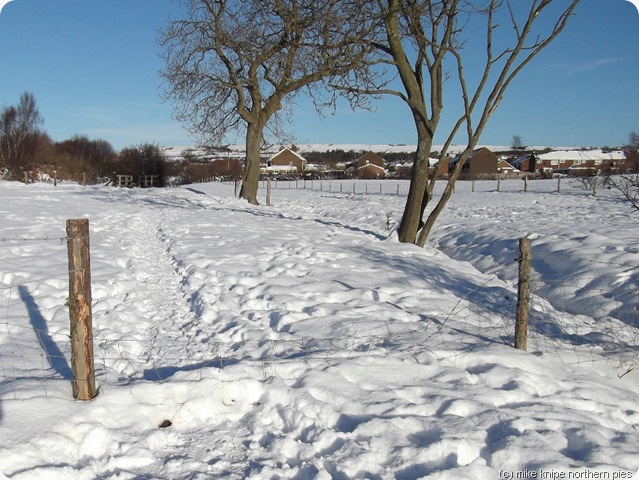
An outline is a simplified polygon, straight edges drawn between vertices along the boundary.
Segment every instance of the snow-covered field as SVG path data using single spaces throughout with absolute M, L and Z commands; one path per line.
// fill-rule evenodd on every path
M 399 243 L 391 232 L 401 215 L 407 182 L 377 182 L 345 183 L 340 194 L 337 181 L 297 190 L 279 183 L 272 193 L 272 206 L 252 206 L 233 197 L 233 185 L 203 184 L 179 188 L 140 190 L 0 182 L 0 472 L 12 479 L 390 479 L 631 478 L 639 468 L 639 383 L 638 364 L 639 248 L 636 235 L 639 216 L 604 189 L 595 197 L 564 182 L 559 194 L 554 180 L 530 182 L 527 194 L 521 181 L 494 183 L 461 183 L 425 249 Z M 65 220 L 82 217 L 90 218 L 94 335 L 99 394 L 91 403 L 72 400 L 70 383 Z M 527 234 L 533 241 L 534 294 L 528 353 L 512 349 L 519 238 Z

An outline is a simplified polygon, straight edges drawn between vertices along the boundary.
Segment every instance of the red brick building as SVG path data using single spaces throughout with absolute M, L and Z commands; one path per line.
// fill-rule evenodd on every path
M 383 178 L 386 174 L 386 163 L 384 159 L 378 155 L 372 152 L 368 152 L 356 160 L 356 176 L 359 178 Z

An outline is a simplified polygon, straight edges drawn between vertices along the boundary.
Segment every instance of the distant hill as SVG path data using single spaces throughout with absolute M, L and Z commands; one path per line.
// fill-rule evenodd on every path
M 417 145 L 395 144 L 295 144 L 296 151 L 302 154 L 314 152 L 324 153 L 334 151 L 352 152 L 359 154 L 370 151 L 380 154 L 411 154 L 416 151 Z M 241 158 L 245 156 L 245 145 L 227 145 L 218 147 L 196 146 L 173 146 L 161 147 L 169 160 L 179 160 L 190 155 L 199 160 L 208 160 L 228 158 Z M 592 150 L 574 147 L 531 146 L 522 151 L 548 152 L 555 151 Z M 282 149 L 291 145 L 274 144 L 263 150 L 263 155 L 273 155 Z M 513 148 L 509 146 L 500 146 L 482 145 L 496 153 L 512 152 Z M 453 145 L 449 149 L 449 154 L 453 156 L 463 151 L 465 146 L 461 145 L 457 146 Z M 436 152 L 442 149 L 443 145 L 434 145 L 431 151 Z

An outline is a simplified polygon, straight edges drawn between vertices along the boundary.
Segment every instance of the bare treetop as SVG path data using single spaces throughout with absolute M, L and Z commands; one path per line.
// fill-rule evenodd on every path
M 372 47 L 364 41 L 369 23 L 360 2 L 349 0 L 185 0 L 185 18 L 173 21 L 161 34 L 160 43 L 164 48 L 165 67 L 162 74 L 167 82 L 166 96 L 174 101 L 177 118 L 183 122 L 191 132 L 205 141 L 220 143 L 229 131 L 245 131 L 247 156 L 241 196 L 256 204 L 260 159 L 260 146 L 267 127 L 277 135 L 282 133 L 280 118 L 288 102 L 303 89 L 310 94 L 318 107 L 334 104 L 334 97 L 322 93 L 319 85 L 328 79 L 356 72 L 367 60 Z

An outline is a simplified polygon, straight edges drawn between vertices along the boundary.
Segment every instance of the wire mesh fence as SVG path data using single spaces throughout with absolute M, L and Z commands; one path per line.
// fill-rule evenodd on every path
M 157 339 L 124 338 L 101 329 L 94 338 L 95 375 L 99 388 L 141 381 L 166 381 L 178 373 L 197 374 L 207 367 L 222 368 L 238 363 L 261 367 L 265 377 L 276 375 L 294 375 L 295 369 L 319 368 L 363 356 L 394 356 L 419 359 L 425 352 L 441 359 L 451 358 L 495 344 L 513 345 L 517 304 L 517 282 L 496 285 L 496 276 L 486 275 L 484 283 L 457 290 L 458 300 L 452 309 L 424 316 L 417 304 L 409 310 L 421 321 L 388 323 L 373 331 L 346 336 L 337 335 L 318 338 L 301 335 L 283 335 L 273 338 L 266 332 L 262 338 L 231 341 L 213 338 L 193 351 L 164 351 L 156 345 Z M 35 383 L 46 397 L 51 382 L 75 382 L 71 366 L 71 346 L 67 303 L 68 287 L 66 237 L 0 239 L 0 261 L 3 265 L 0 288 L 0 390 L 6 398 L 18 399 L 32 391 Z M 630 282 L 624 297 L 615 297 L 602 281 L 602 274 L 598 269 L 603 263 L 592 259 L 591 272 L 585 271 L 577 278 L 547 277 L 533 271 L 532 292 L 529 320 L 529 352 L 536 355 L 554 354 L 567 364 L 607 362 L 622 376 L 636 367 L 639 357 L 636 295 Z M 575 292 L 588 289 L 587 301 L 574 302 Z M 627 266 L 620 263 L 618 279 L 628 274 Z M 37 261 L 44 263 L 40 275 L 33 265 Z M 388 303 L 388 308 L 408 309 Z
M 66 238 L 53 235 L 49 237 L 7 237 L 0 239 L 0 264 L 2 268 L 0 278 L 0 389 L 16 395 L 20 388 L 20 381 L 37 381 L 46 395 L 48 382 L 60 380 L 70 381 L 72 377 L 68 361 L 70 357 L 68 322 L 59 313 L 65 306 L 68 286 L 68 271 L 66 263 Z

